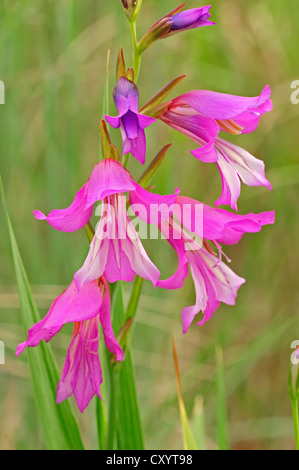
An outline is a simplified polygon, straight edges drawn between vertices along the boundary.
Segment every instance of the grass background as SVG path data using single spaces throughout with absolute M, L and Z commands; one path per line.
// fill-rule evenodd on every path
M 181 332 L 180 311 L 194 296 L 192 281 L 188 279 L 183 289 L 171 292 L 156 290 L 146 283 L 137 320 L 133 346 L 147 447 L 173 449 L 182 447 L 172 354 L 172 335 L 176 336 L 181 366 L 183 394 L 190 416 L 199 397 L 203 397 L 209 448 L 215 447 L 216 421 L 215 346 L 223 346 L 230 441 L 233 449 L 294 449 L 291 410 L 286 389 L 291 341 L 299 339 L 298 318 L 298 194 L 299 172 L 297 137 L 299 107 L 290 103 L 291 82 L 299 78 L 297 49 L 299 14 L 296 1 L 270 0 L 215 0 L 211 15 L 218 25 L 178 35 L 155 45 L 144 54 L 139 83 L 141 104 L 168 81 L 178 75 L 188 74 L 177 92 L 203 88 L 249 96 L 258 95 L 267 82 L 272 86 L 274 110 L 263 118 L 256 134 L 237 137 L 234 141 L 265 161 L 273 190 L 243 187 L 238 207 L 241 213 L 276 209 L 277 219 L 275 226 L 265 227 L 261 233 L 245 236 L 239 245 L 226 250 L 235 271 L 248 280 L 239 293 L 236 307 L 221 306 L 211 321 L 202 328 L 194 324 L 186 337 Z M 34 220 L 31 209 L 49 210 L 69 205 L 77 189 L 86 181 L 99 156 L 99 137 L 98 126 L 101 115 L 107 50 L 111 48 L 111 88 L 114 83 L 114 64 L 119 47 L 124 47 L 128 65 L 131 59 L 131 43 L 129 29 L 119 1 L 89 0 L 0 0 L 0 78 L 6 84 L 6 104 L 0 107 L 0 165 L 13 224 L 37 302 L 42 314 L 46 313 L 53 299 L 67 285 L 87 254 L 87 245 L 84 233 L 64 234 Z M 25 336 L 20 320 L 14 274 L 5 222 L 0 208 L 0 339 L 6 344 L 6 364 L 0 366 L 0 449 L 41 449 L 44 445 L 34 402 L 25 355 L 17 360 L 14 356 L 16 346 Z M 184 194 L 211 204 L 220 196 L 221 182 L 216 166 L 199 163 L 188 153 L 195 145 L 158 122 L 148 130 L 148 161 L 168 142 L 174 143 L 155 181 L 157 191 L 168 192 L 178 185 Z M 138 24 L 139 37 L 157 19 L 176 6 L 171 0 L 144 0 Z M 165 276 L 174 270 L 177 259 L 163 241 L 146 244 L 151 256 Z M 92 449 L 97 445 L 92 403 L 80 420 L 86 445 Z M 55 354 L 62 367 L 69 340 L 67 328 L 54 342 Z M 131 159 L 129 169 L 137 176 L 142 169 Z M 199 6 L 196 0 L 188 0 L 187 8 Z

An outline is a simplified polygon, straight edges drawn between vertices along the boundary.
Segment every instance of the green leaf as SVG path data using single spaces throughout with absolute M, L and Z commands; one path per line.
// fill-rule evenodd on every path
M 79 450 L 83 449 L 83 445 L 78 426 L 69 402 L 64 402 L 60 405 L 56 405 L 56 389 L 59 379 L 59 374 L 50 346 L 42 342 L 38 348 L 28 348 L 27 352 L 36 404 L 42 427 L 46 443 L 48 449 L 53 450 Z M 16 275 L 20 301 L 22 322 L 27 331 L 32 325 L 40 320 L 40 316 L 34 302 L 31 290 L 21 257 L 8 213 L 1 175 L 0 176 L 0 193 L 8 228 L 12 251 L 13 259 Z
M 198 450 L 206 450 L 206 435 L 205 418 L 204 411 L 203 396 L 196 396 L 195 403 L 192 414 L 192 426 L 194 438 L 196 442 Z
M 138 182 L 141 186 L 145 188 L 148 187 L 154 175 L 162 163 L 166 154 L 168 150 L 171 146 L 173 144 L 168 144 L 161 149 L 143 173 L 139 179 Z
M 226 406 L 225 385 L 224 376 L 223 353 L 221 347 L 216 347 L 216 366 L 217 376 L 216 380 L 217 384 L 217 429 L 218 445 L 220 450 L 228 450 L 229 448 L 228 426 L 227 421 Z
M 118 449 L 125 450 L 144 450 L 144 441 L 142 429 L 141 418 L 136 387 L 136 380 L 131 351 L 129 349 L 123 363 L 120 364 L 118 383 L 117 408 L 117 435 Z M 113 326 L 117 332 L 123 325 L 125 318 L 125 313 L 123 301 L 122 288 L 120 281 L 115 288 L 112 310 Z M 136 310 L 137 306 L 136 302 L 140 292 L 141 282 L 136 281 L 137 288 L 135 294 L 132 299 L 132 305 Z
M 175 340 L 173 337 L 173 355 L 176 375 L 178 396 L 179 408 L 181 423 L 183 439 L 184 446 L 184 450 L 198 450 L 189 422 L 184 403 L 182 394 L 181 383 L 180 377 L 179 364 Z
M 167 84 L 151 98 L 145 104 L 140 110 L 141 113 L 148 115 L 152 115 L 152 110 L 162 103 L 169 93 L 171 93 L 174 88 L 187 76 L 185 74 L 174 79 Z

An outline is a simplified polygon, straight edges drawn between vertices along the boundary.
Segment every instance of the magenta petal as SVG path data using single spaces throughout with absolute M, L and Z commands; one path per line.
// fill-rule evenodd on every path
M 104 295 L 103 302 L 100 313 L 100 321 L 103 331 L 105 344 L 111 353 L 116 355 L 117 361 L 122 361 L 124 356 L 123 352 L 115 338 L 112 327 L 111 320 L 111 305 L 109 289 L 108 285 L 104 280 L 105 284 L 105 291 Z
M 189 259 L 191 270 L 196 292 L 196 305 L 184 308 L 182 312 L 183 328 L 183 332 L 186 333 L 192 322 L 196 314 L 202 311 L 205 317 L 197 325 L 201 325 L 210 319 L 221 301 L 229 305 L 234 305 L 238 289 L 246 280 L 238 276 L 222 262 L 219 262 L 216 257 L 203 248 L 197 252 L 189 254 Z
M 254 233 L 259 232 L 264 225 L 273 224 L 275 221 L 275 211 L 270 211 L 268 212 L 264 212 L 257 214 L 252 214 L 252 213 L 240 216 L 237 214 L 233 214 L 225 215 L 227 219 L 231 218 L 227 222 L 223 232 L 223 235 L 217 239 L 218 243 L 222 244 L 231 245 L 236 244 L 242 237 L 244 233 Z M 226 211 L 219 209 L 217 210 L 220 214 L 228 211 Z
M 157 286 L 166 289 L 177 289 L 182 287 L 186 278 L 187 278 L 189 270 L 188 265 L 188 259 L 186 255 L 185 244 L 184 240 L 176 230 L 169 226 L 167 222 L 163 222 L 160 227 L 162 234 L 176 251 L 178 258 L 178 267 L 176 272 L 170 278 L 163 280 L 158 280 Z
M 202 115 L 221 120 L 232 119 L 249 110 L 255 110 L 266 103 L 270 99 L 271 93 L 270 87 L 267 85 L 262 92 L 260 96 L 254 97 L 245 97 L 226 94 L 204 90 L 196 90 L 182 95 L 173 100 L 173 105 L 182 104 L 190 106 Z
M 120 117 L 118 116 L 112 116 L 104 115 L 105 118 L 109 125 L 110 124 L 112 128 L 118 129 L 120 126 Z
M 121 118 L 123 127 L 125 131 L 127 139 L 132 140 L 137 138 L 139 133 L 139 123 L 138 118 L 136 114 L 129 110 L 125 115 Z
M 237 202 L 239 198 L 241 189 L 241 185 L 239 177 L 237 172 L 231 164 L 226 160 L 218 153 L 219 158 L 217 164 L 221 175 L 222 183 L 222 192 L 221 197 L 215 202 L 216 208 L 220 205 L 230 205 L 233 209 L 237 211 Z
M 114 89 L 113 95 L 115 104 L 118 110 L 119 115 L 121 116 L 126 113 L 129 109 L 133 112 L 138 113 L 138 108 L 139 94 L 137 86 L 133 82 L 129 80 L 125 77 L 121 77 L 118 81 Z
M 215 142 L 223 157 L 234 169 L 238 174 L 244 183 L 249 186 L 265 186 L 271 191 L 271 185 L 265 176 L 265 166 L 264 162 L 256 158 L 244 149 L 221 138 L 217 138 Z
M 174 208 L 173 206 L 180 191 L 177 187 L 173 195 L 164 195 L 162 196 L 158 194 L 152 193 L 142 188 L 139 184 L 135 183 L 136 190 L 130 193 L 130 202 L 131 208 L 140 220 L 149 224 L 153 224 L 158 225 L 158 223 L 166 219 L 169 219 L 173 212 Z
M 146 150 L 146 140 L 144 130 L 140 129 L 139 128 L 138 136 L 135 140 L 130 140 L 131 145 L 129 150 L 134 157 L 142 164 L 146 163 L 145 162 Z
M 218 158 L 217 152 L 215 148 L 215 143 L 216 142 L 212 141 L 207 144 L 197 149 L 191 151 L 191 153 L 194 157 L 203 162 L 208 163 L 217 162 Z
M 85 206 L 86 208 L 110 195 L 123 192 L 134 190 L 135 188 L 132 178 L 126 169 L 118 162 L 112 159 L 105 159 L 96 165 L 91 175 L 88 187 L 87 199 Z
M 48 313 L 44 319 L 34 325 L 28 332 L 28 337 L 26 342 L 18 346 L 17 353 L 18 356 L 26 347 L 36 347 L 43 339 L 47 342 L 51 340 L 55 334 L 59 331 L 64 324 L 83 321 L 95 317 L 99 312 L 102 303 L 102 299 L 97 281 L 93 282 L 85 285 L 78 291 L 74 282 L 53 302 Z
M 212 16 L 209 11 L 212 6 L 203 6 L 205 7 L 191 9 L 177 13 L 171 17 L 172 23 L 169 35 L 183 31 L 205 26 L 214 25 L 215 23 L 207 20 Z
M 219 133 L 219 127 L 215 120 L 208 117 L 196 115 L 192 109 L 178 106 L 172 106 L 171 110 L 167 111 L 160 117 L 165 123 L 193 140 L 203 146 L 207 144 L 213 144 Z
M 264 113 L 272 111 L 273 107 L 272 101 L 269 98 L 269 100 L 254 110 L 247 111 L 234 118 L 234 120 L 238 125 L 242 127 L 242 134 L 254 132 L 257 128 L 261 117 Z
M 58 404 L 70 397 L 73 393 L 79 408 L 82 414 L 95 394 L 101 399 L 100 386 L 103 380 L 101 367 L 98 354 L 98 343 L 99 339 L 98 324 L 98 317 L 90 320 L 82 325 L 80 333 L 74 336 L 69 347 L 63 371 L 62 377 L 57 388 L 57 397 L 56 402 Z
M 138 114 L 138 118 L 139 126 L 141 129 L 144 129 L 148 127 L 156 121 L 154 118 L 142 114 Z
M 46 220 L 51 226 L 57 230 L 67 232 L 73 232 L 84 227 L 88 222 L 92 214 L 93 208 L 89 206 L 85 208 L 88 186 L 87 182 L 80 190 L 76 195 L 75 199 L 72 204 L 68 208 L 59 210 L 54 210 L 50 212 L 48 216 L 46 216 L 39 211 L 34 211 L 34 216 L 39 220 Z

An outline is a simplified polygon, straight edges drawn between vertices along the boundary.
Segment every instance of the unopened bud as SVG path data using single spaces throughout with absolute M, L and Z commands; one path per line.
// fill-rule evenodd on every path
M 139 11 L 141 5 L 141 1 L 143 0 L 121 0 L 123 7 L 127 16 L 128 16 L 129 20 L 134 20 L 136 17 Z

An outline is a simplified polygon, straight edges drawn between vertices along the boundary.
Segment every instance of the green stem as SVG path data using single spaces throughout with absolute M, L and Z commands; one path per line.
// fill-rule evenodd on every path
M 117 389 L 118 383 L 117 385 L 118 372 L 111 363 L 109 363 L 110 381 L 109 411 L 108 424 L 107 441 L 106 450 L 114 450 L 114 446 L 116 426 L 116 419 L 117 415 L 116 411 L 117 395 Z
M 141 62 L 141 54 L 139 53 L 137 37 L 136 26 L 136 20 L 130 22 L 130 26 L 133 44 L 133 60 L 135 76 L 135 82 L 137 82 L 139 74 Z
M 294 424 L 294 431 L 295 435 L 296 449 L 299 450 L 299 413 L 298 398 L 294 398 L 293 400 L 292 398 L 292 408 Z

